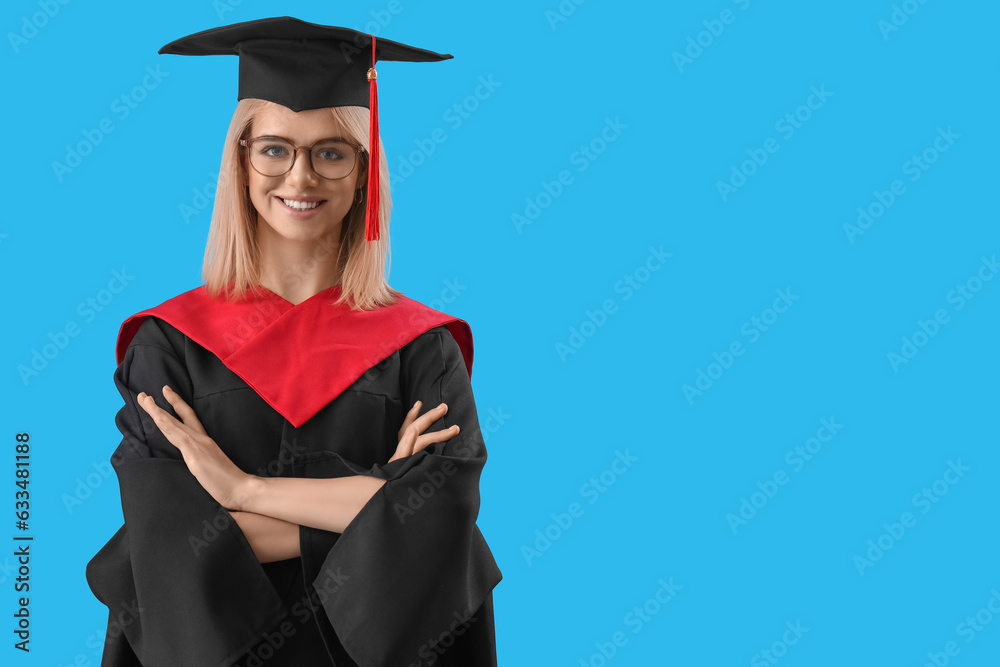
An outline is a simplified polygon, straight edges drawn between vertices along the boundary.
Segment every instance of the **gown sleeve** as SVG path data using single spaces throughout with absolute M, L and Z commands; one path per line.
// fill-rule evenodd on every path
M 496 665 L 492 593 L 502 575 L 476 523 L 480 503 L 479 482 L 486 455 L 469 376 L 459 345 L 444 325 L 424 333 L 400 351 L 400 376 L 404 414 L 418 399 L 422 402 L 421 414 L 445 401 L 449 411 L 424 432 L 433 432 L 458 423 L 461 432 L 446 442 L 433 444 L 411 456 L 364 470 L 339 456 L 327 457 L 313 474 L 306 470 L 304 476 L 333 477 L 362 473 L 387 480 L 329 549 L 312 585 L 330 592 L 319 599 L 344 649 L 360 667 L 421 665 L 483 667 Z
M 162 385 L 167 384 L 192 406 L 192 382 L 183 360 L 184 351 L 175 349 L 156 319 L 149 316 L 142 324 L 113 377 L 125 403 L 115 418 L 123 438 L 110 460 L 119 480 L 124 524 L 87 565 L 86 576 L 93 594 L 109 608 L 109 623 L 102 666 L 142 665 L 146 667 L 229 667 L 289 613 L 230 512 L 217 503 L 189 471 L 179 451 L 167 441 L 150 417 L 137 403 L 137 394 L 143 391 L 153 396 L 159 406 L 177 416 L 162 395 Z

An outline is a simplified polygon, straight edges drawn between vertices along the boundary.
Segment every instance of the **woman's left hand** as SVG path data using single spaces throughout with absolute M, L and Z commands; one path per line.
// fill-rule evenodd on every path
M 138 396 L 139 405 L 150 415 L 167 440 L 180 451 L 189 470 L 208 493 L 221 505 L 230 510 L 239 510 L 252 475 L 245 473 L 225 455 L 214 440 L 208 436 L 192 408 L 175 392 L 164 384 L 163 395 L 182 421 L 178 420 L 157 405 L 151 396 L 141 391 Z

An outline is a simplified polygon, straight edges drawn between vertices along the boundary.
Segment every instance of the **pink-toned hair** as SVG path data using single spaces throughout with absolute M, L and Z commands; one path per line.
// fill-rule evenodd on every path
M 248 138 L 254 119 L 271 103 L 260 99 L 246 98 L 238 102 L 229 127 L 222 159 L 202 274 L 207 290 L 212 297 L 238 300 L 248 292 L 259 295 L 259 248 L 256 242 L 257 211 L 252 204 L 246 185 L 246 166 L 239 148 L 239 139 Z M 337 303 L 347 303 L 353 310 L 371 310 L 394 303 L 401 293 L 389 286 L 385 276 L 390 261 L 389 222 L 391 203 L 387 162 L 380 142 L 379 178 L 380 186 L 379 225 L 380 238 L 369 246 L 364 237 L 367 191 L 361 187 L 362 197 L 352 205 L 341 227 L 339 258 L 341 293 Z M 362 107 L 334 107 L 329 110 L 343 127 L 347 136 L 365 148 L 364 159 L 359 165 L 359 183 L 366 183 L 369 142 L 369 110 Z M 320 262 L 328 249 L 321 241 L 312 258 Z M 285 277 L 296 272 L 297 266 L 285 268 Z M 231 291 L 225 292 L 228 283 L 234 283 Z

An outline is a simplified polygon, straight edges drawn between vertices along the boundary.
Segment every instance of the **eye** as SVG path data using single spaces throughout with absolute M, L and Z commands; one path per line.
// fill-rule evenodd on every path
M 344 160 L 346 156 L 346 152 L 343 147 L 336 145 L 326 145 L 317 147 L 314 151 L 314 156 L 322 161 L 333 162 Z
M 271 158 L 283 158 L 288 156 L 291 153 L 286 145 L 278 143 L 268 143 L 259 147 L 258 152 L 262 157 Z

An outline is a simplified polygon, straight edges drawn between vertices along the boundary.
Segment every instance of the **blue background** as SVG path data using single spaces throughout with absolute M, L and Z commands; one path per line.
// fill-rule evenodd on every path
M 12 648 L 14 558 L 0 557 L 4 664 L 96 665 L 108 613 L 85 584 L 84 566 L 122 523 L 117 482 L 105 465 L 121 438 L 113 419 L 122 401 L 112 382 L 114 343 L 122 320 L 199 284 L 212 189 L 236 95 L 237 59 L 158 56 L 157 48 L 182 35 L 223 24 L 277 15 L 352 27 L 456 56 L 433 66 L 391 62 L 379 69 L 380 123 L 393 175 L 392 286 L 472 324 L 476 348 L 473 385 L 490 452 L 479 523 L 505 575 L 495 592 L 498 657 L 504 665 L 993 665 L 1000 653 L 998 538 L 997 371 L 997 226 L 997 5 L 990 3 L 710 1 L 667 3 L 549 1 L 496 3 L 182 1 L 164 5 L 14 0 L 3 5 L 7 210 L 0 222 L 0 257 L 9 287 L 4 323 L 1 514 L 13 553 L 14 433 L 31 432 L 33 642 L 30 657 Z M 36 374 L 21 377 L 36 350 L 58 347 Z M 68 173 L 53 168 L 81 143 L 88 152 Z M 131 276 L 119 294 L 105 292 L 116 271 Z M 72 323 L 78 334 L 52 343 Z M 80 305 L 104 296 L 99 312 Z

